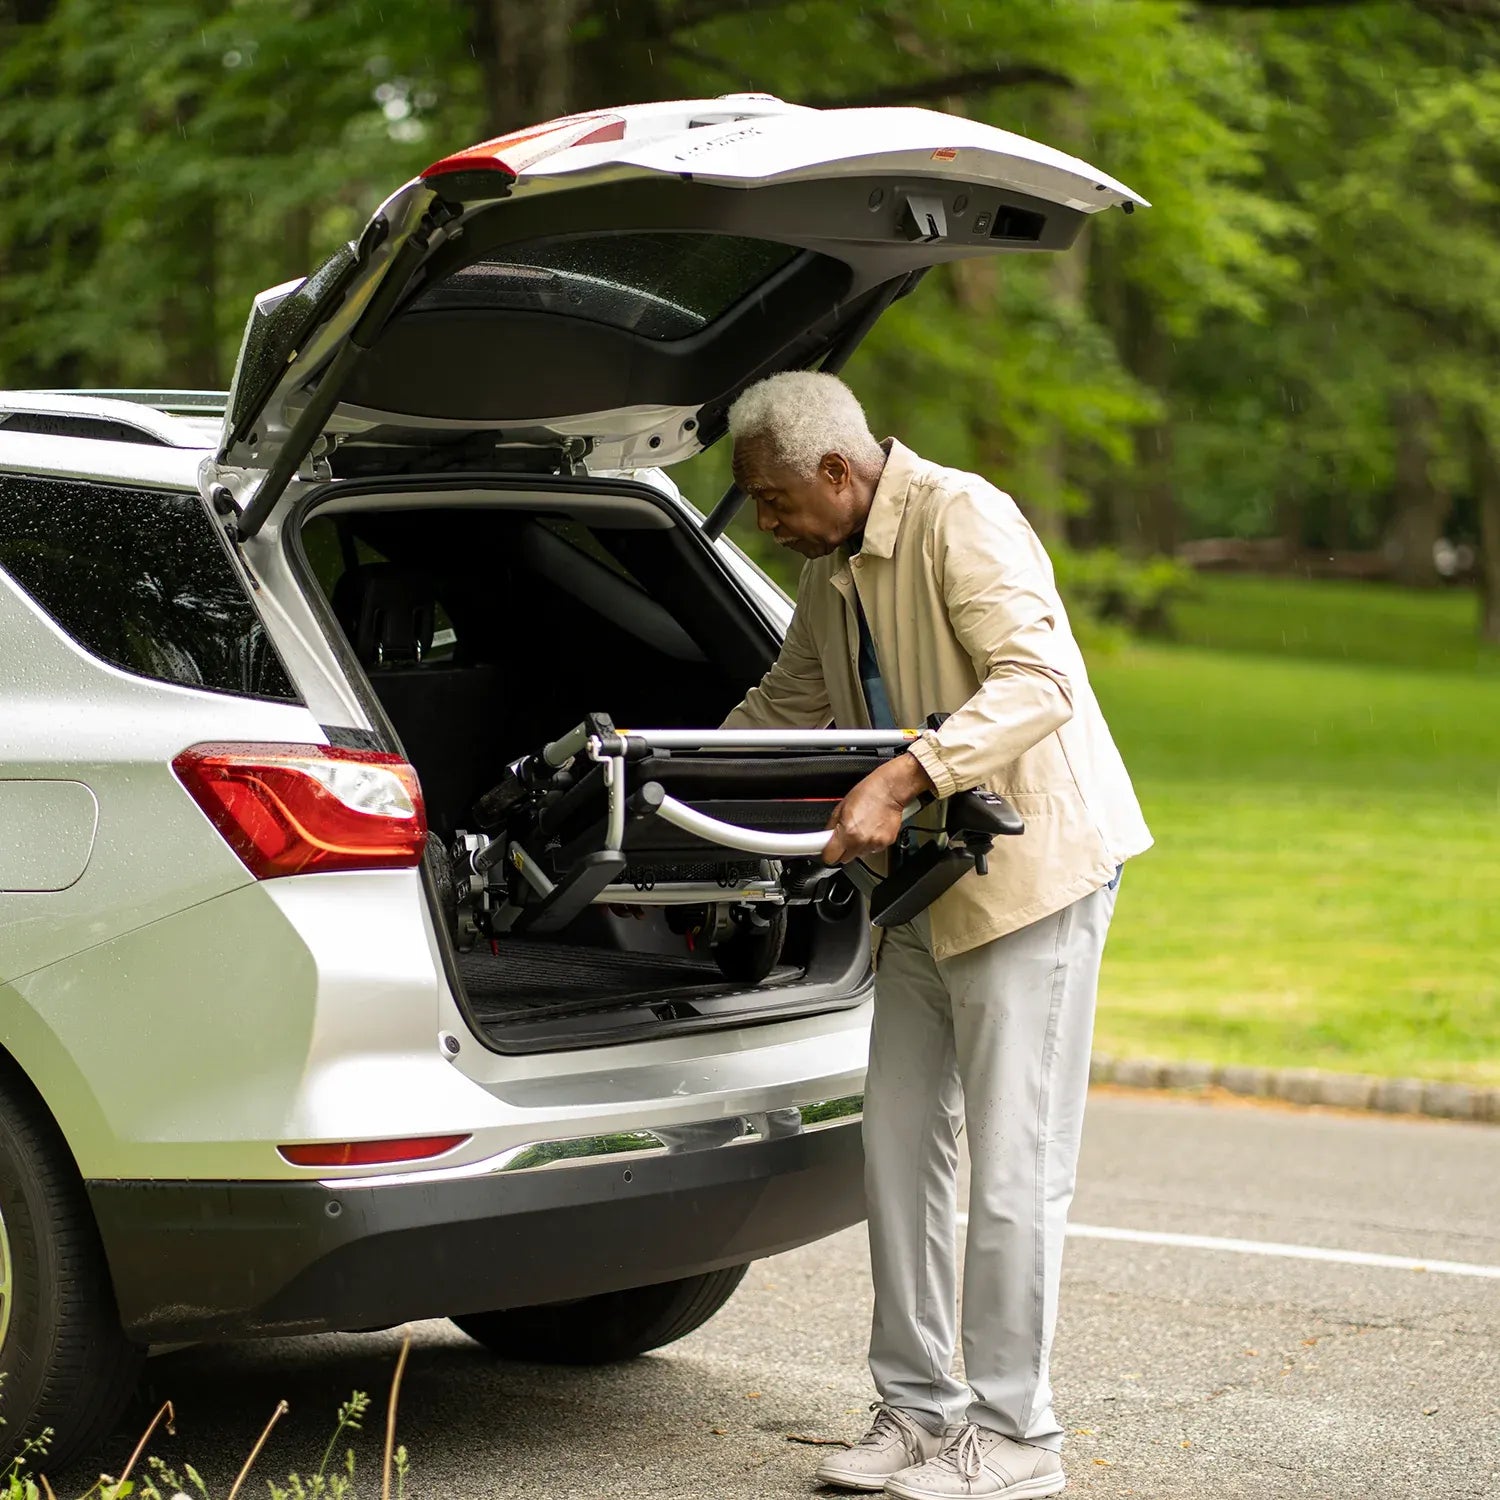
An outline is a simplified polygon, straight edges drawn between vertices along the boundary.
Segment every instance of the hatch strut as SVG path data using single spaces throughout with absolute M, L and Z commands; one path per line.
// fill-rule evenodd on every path
M 893 302 L 913 288 L 925 268 L 885 284 L 862 312 L 839 336 L 830 347 L 819 368 L 821 372 L 833 374 L 841 369 L 879 319 Z M 701 531 L 712 542 L 722 535 L 741 508 L 747 498 L 737 485 L 731 484 L 704 522 Z
M 432 233 L 461 211 L 439 198 L 425 214 L 406 241 L 397 249 L 377 290 L 322 376 L 254 494 L 238 518 L 228 524 L 232 539 L 241 541 L 256 536 L 319 436 L 358 364 L 374 344 L 427 251 Z

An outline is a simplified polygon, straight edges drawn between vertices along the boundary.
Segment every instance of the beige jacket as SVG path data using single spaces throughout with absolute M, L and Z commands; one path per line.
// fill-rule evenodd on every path
M 1152 844 L 1131 783 L 1088 680 L 1045 550 L 1011 498 L 976 475 L 931 464 L 892 440 L 858 554 L 851 560 L 845 548 L 804 565 L 794 617 L 777 662 L 725 722 L 732 727 L 869 727 L 859 670 L 855 591 L 866 615 L 894 715 L 900 724 L 919 728 L 934 711 L 952 715 L 938 731 L 927 730 L 911 747 L 942 797 L 980 785 L 1007 796 L 1026 820 L 1025 834 L 997 841 L 986 877 L 970 873 L 930 908 L 934 954 L 946 958 L 1036 921 L 1113 880 L 1118 866 Z

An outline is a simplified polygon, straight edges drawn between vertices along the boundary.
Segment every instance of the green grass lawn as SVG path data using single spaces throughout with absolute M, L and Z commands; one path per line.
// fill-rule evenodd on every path
M 1255 579 L 1218 579 L 1179 615 L 1183 645 L 1137 645 L 1093 656 L 1091 673 L 1143 801 L 1158 846 L 1128 869 L 1101 992 L 1097 1045 L 1108 1053 L 1363 1071 L 1500 1084 L 1500 653 L 1479 653 L 1471 640 L 1474 601 L 1469 596 Z

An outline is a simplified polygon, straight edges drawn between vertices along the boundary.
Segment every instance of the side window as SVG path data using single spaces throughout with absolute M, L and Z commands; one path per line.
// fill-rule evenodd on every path
M 200 689 L 289 702 L 301 700 L 241 584 L 198 496 L 63 479 L 0 474 L 0 566 L 82 647 L 108 663 L 141 676 Z

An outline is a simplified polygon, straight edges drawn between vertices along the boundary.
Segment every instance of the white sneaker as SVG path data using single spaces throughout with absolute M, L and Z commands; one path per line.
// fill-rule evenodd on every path
M 869 1430 L 852 1448 L 823 1462 L 815 1473 L 818 1482 L 847 1489 L 878 1492 L 885 1488 L 888 1478 L 899 1471 L 915 1469 L 938 1455 L 951 1434 L 935 1434 L 901 1410 L 875 1401 L 870 1408 L 877 1413 Z
M 960 1500 L 1030 1500 L 1062 1492 L 1066 1482 L 1058 1453 L 1009 1438 L 974 1424 L 966 1424 L 936 1457 L 891 1477 L 886 1484 L 887 1493 L 901 1500 Z

